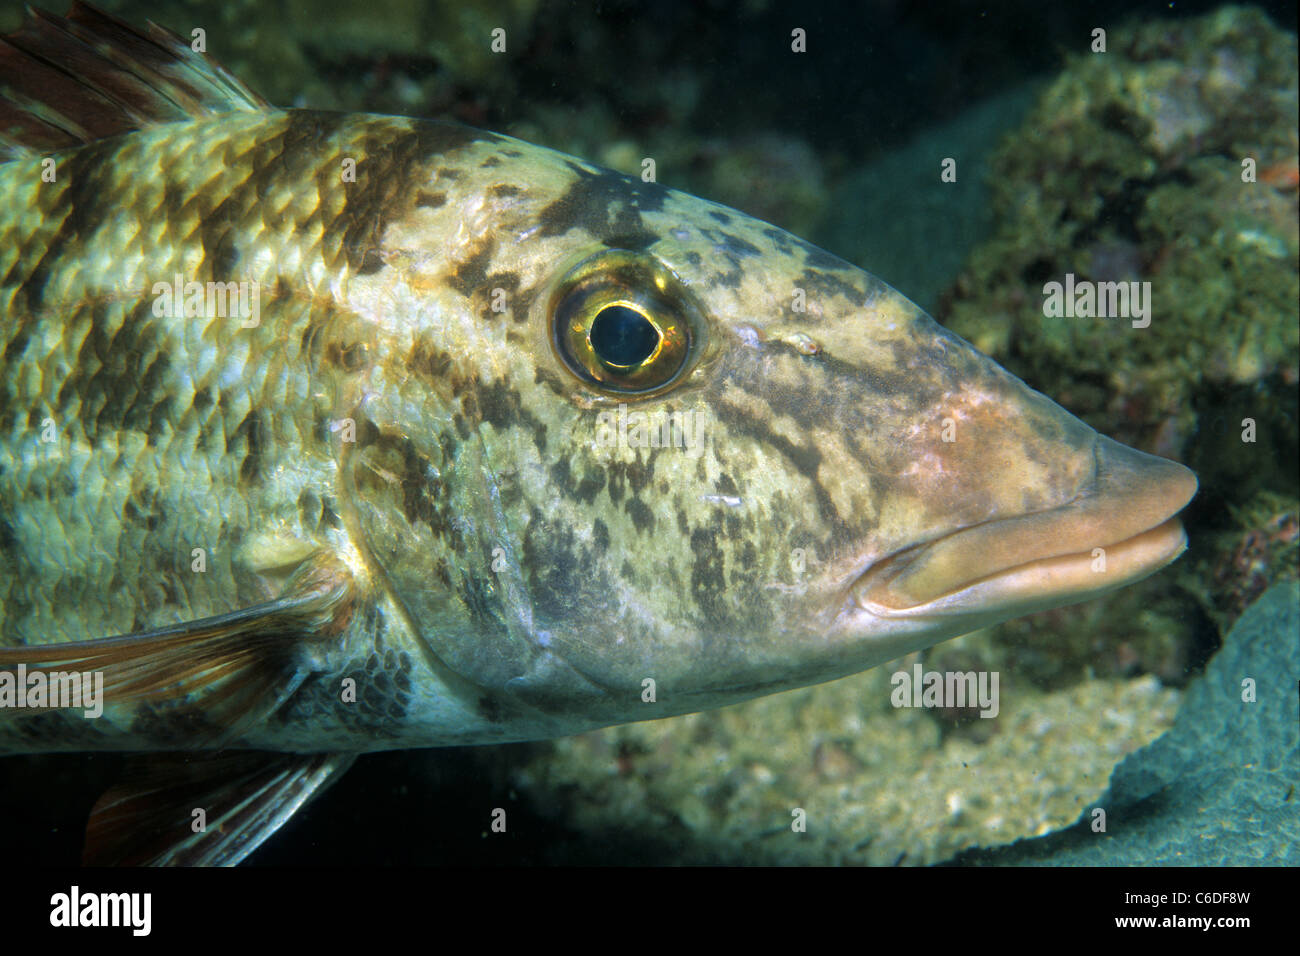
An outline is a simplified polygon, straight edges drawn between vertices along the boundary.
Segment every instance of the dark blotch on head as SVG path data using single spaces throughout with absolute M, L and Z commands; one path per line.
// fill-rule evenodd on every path
M 558 485 L 566 496 L 572 496 L 573 487 L 571 465 L 568 459 L 564 458 L 556 462 L 550 469 L 550 474 L 554 483 Z
M 740 287 L 743 277 L 743 271 L 737 267 L 728 272 L 716 272 L 711 276 L 711 281 L 720 286 L 734 290 Z
M 609 582 L 601 573 L 593 575 L 585 569 L 589 562 L 583 558 L 574 529 L 547 522 L 539 510 L 533 506 L 530 510 L 527 528 L 524 534 L 520 569 L 527 575 L 537 610 L 544 616 L 561 616 L 575 609 L 589 607 L 599 603 Z
M 490 237 L 475 249 L 468 258 L 460 262 L 456 271 L 448 280 L 452 287 L 462 294 L 468 296 L 484 285 L 495 247 L 494 241 Z
M 825 300 L 837 295 L 842 295 L 854 304 L 861 304 L 865 298 L 863 290 L 838 275 L 809 268 L 805 269 L 795 284 L 799 287 L 805 289 L 810 297 Z M 838 268 L 843 269 L 845 264 L 840 263 Z
M 450 353 L 440 348 L 430 337 L 420 337 L 414 344 L 407 358 L 407 368 L 426 383 L 438 396 L 455 397 L 461 395 L 467 386 L 476 380 L 472 372 L 468 372 Z
M 779 252 L 783 254 L 790 254 L 792 251 L 791 238 L 789 234 L 775 227 L 764 228 L 763 234 L 771 240 Z
M 797 471 L 810 481 L 819 510 L 828 523 L 838 527 L 843 525 L 844 521 L 818 478 L 818 472 L 822 458 L 821 452 L 814 446 L 804 446 L 796 445 L 783 435 L 776 433 L 763 421 L 740 409 L 720 401 L 715 408 L 719 418 L 738 433 L 746 435 L 768 446 L 790 461 Z
M 696 528 L 691 535 L 691 549 L 693 556 L 690 584 L 691 594 L 702 613 L 713 622 L 724 620 L 727 616 L 727 608 L 723 597 L 726 591 L 725 570 L 725 557 L 718 545 L 716 531 L 704 528 Z
M 444 192 L 431 193 L 420 189 L 417 193 L 417 198 L 416 203 L 417 207 L 435 209 L 445 205 L 447 201 L 447 196 Z
M 604 487 L 606 478 L 605 470 L 599 466 L 595 466 L 587 471 L 574 492 L 575 497 L 587 504 L 592 504 L 599 493 Z
M 844 269 L 851 266 L 846 261 L 802 240 L 787 235 L 787 241 L 791 240 L 805 251 L 805 265 L 808 267 L 824 269 Z
M 342 182 L 346 204 L 329 229 L 343 234 L 342 250 L 353 273 L 365 274 L 384 267 L 377 253 L 389 222 L 405 217 L 423 194 L 408 188 L 417 170 L 434 157 L 451 154 L 474 143 L 499 141 L 495 134 L 452 123 L 424 121 L 415 123 L 409 132 L 395 134 L 391 127 L 378 127 L 360 143 L 356 182 Z M 267 140 L 265 161 L 259 158 L 256 175 L 250 177 L 243 188 L 254 189 L 257 196 L 265 195 L 270 179 L 284 175 L 282 165 L 274 159 L 296 149 L 318 153 L 340 126 L 357 122 L 351 115 L 302 110 L 291 112 L 284 135 Z M 321 194 L 338 189 L 338 159 L 322 160 L 315 173 Z M 231 194 L 232 210 L 243 210 L 251 205 L 243 195 Z M 455 170 L 439 170 L 440 178 L 454 179 L 458 175 Z M 207 219 L 219 223 L 226 220 L 215 214 Z
M 625 506 L 625 510 L 631 518 L 638 532 L 645 533 L 653 530 L 654 524 L 654 516 L 650 509 L 637 497 L 629 497 Z
M 602 240 L 617 236 L 644 235 L 641 211 L 657 211 L 661 209 L 668 191 L 662 186 L 608 170 L 591 171 L 569 160 L 568 166 L 578 178 L 562 196 L 543 209 L 539 215 L 542 225 L 541 236 L 560 236 L 575 228 L 583 228 Z
M 471 406 L 476 406 L 477 416 L 498 430 L 502 430 L 521 423 L 531 430 L 537 447 L 544 451 L 547 445 L 547 427 L 533 412 L 523 406 L 519 394 L 504 380 L 497 380 L 489 385 L 480 387 L 476 392 L 465 396 L 465 409 L 467 414 L 472 414 Z
M 519 295 L 520 278 L 517 272 L 505 271 L 488 275 L 484 281 L 483 288 L 486 298 L 480 314 L 483 319 L 503 318 L 507 314 L 515 313 L 522 308 L 526 316 L 532 295 Z M 494 312 L 493 307 L 497 288 L 506 292 L 504 299 L 505 312 Z
M 408 524 L 427 524 L 433 535 L 448 541 L 457 551 L 463 548 L 459 527 L 453 522 L 450 501 L 451 493 L 445 481 L 433 472 L 430 457 L 417 449 L 411 439 L 396 429 L 387 428 L 380 432 L 365 460 L 368 467 L 358 469 L 358 489 L 370 499 L 376 500 L 379 495 L 392 496 L 394 505 L 400 495 L 400 509 Z M 334 514 L 333 501 L 327 496 L 322 503 L 321 524 L 330 524 Z M 380 469 L 397 477 L 398 481 L 392 482 L 379 477 Z
M 751 243 L 731 233 L 709 229 L 702 229 L 701 233 L 720 250 L 741 258 L 761 256 L 761 251 Z
M 606 247 L 630 251 L 643 251 L 658 241 L 658 236 L 652 233 L 644 231 L 638 233 L 610 236 L 604 239 L 603 243 Z

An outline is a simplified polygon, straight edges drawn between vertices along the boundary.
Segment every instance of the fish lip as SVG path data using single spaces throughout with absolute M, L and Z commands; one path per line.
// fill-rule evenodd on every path
M 1088 488 L 1065 503 L 1042 512 L 998 518 L 968 526 L 889 554 L 865 569 L 849 585 L 842 613 L 867 613 L 877 618 L 974 615 L 994 620 L 1079 601 L 1134 582 L 1168 565 L 1186 549 L 1187 540 L 1177 514 L 1196 493 L 1196 476 L 1185 467 L 1096 436 L 1094 474 Z
M 1119 559 L 1123 562 L 1119 571 L 1086 583 L 1082 573 L 1085 568 L 1091 573 L 1096 558 L 1092 549 L 1031 559 L 970 580 L 925 601 L 902 607 L 878 599 L 890 560 L 912 551 L 921 552 L 963 533 L 959 531 L 895 555 L 872 566 L 850 586 L 848 608 L 867 612 L 878 619 L 1004 611 L 1003 618 L 1083 600 L 1135 582 L 1170 564 L 1186 550 L 1187 538 L 1179 518 L 1173 515 L 1159 525 L 1121 540 L 1095 546 L 1106 550 L 1108 565 Z M 1126 556 L 1138 559 L 1125 562 Z

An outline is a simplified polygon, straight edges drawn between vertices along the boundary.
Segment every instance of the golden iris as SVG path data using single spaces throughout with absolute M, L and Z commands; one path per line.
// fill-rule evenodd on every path
M 653 257 L 615 249 L 590 258 L 571 271 L 560 284 L 552 301 L 551 318 L 554 347 L 571 371 L 589 384 L 612 393 L 643 393 L 661 390 L 679 378 L 698 343 L 699 315 L 678 279 Z

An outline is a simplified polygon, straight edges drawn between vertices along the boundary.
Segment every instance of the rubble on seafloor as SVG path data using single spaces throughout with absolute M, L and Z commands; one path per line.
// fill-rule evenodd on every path
M 994 728 L 979 741 L 970 733 L 949 732 L 927 711 L 891 707 L 891 673 L 913 668 L 910 659 L 816 688 L 797 690 L 711 713 L 629 725 L 560 740 L 513 773 L 512 782 L 522 792 L 552 795 L 538 804 L 560 815 L 555 822 L 613 845 L 638 839 L 641 862 L 922 865 L 939 862 L 966 848 L 997 845 L 1048 832 L 1072 822 L 1106 787 L 1110 770 L 1123 756 L 1147 744 L 1171 725 L 1180 694 L 1149 677 L 1092 681 L 1046 693 L 1027 683 L 1000 689 L 1000 712 L 989 720 L 972 714 L 969 722 Z M 645 841 L 656 846 L 646 860 Z

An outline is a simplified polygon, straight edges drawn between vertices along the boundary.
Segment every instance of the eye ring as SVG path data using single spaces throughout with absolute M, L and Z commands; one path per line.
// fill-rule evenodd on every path
M 553 347 L 570 372 L 595 390 L 622 395 L 658 393 L 678 382 L 700 348 L 702 324 L 700 313 L 680 281 L 654 257 L 614 249 L 585 260 L 567 274 L 553 295 L 550 312 Z

